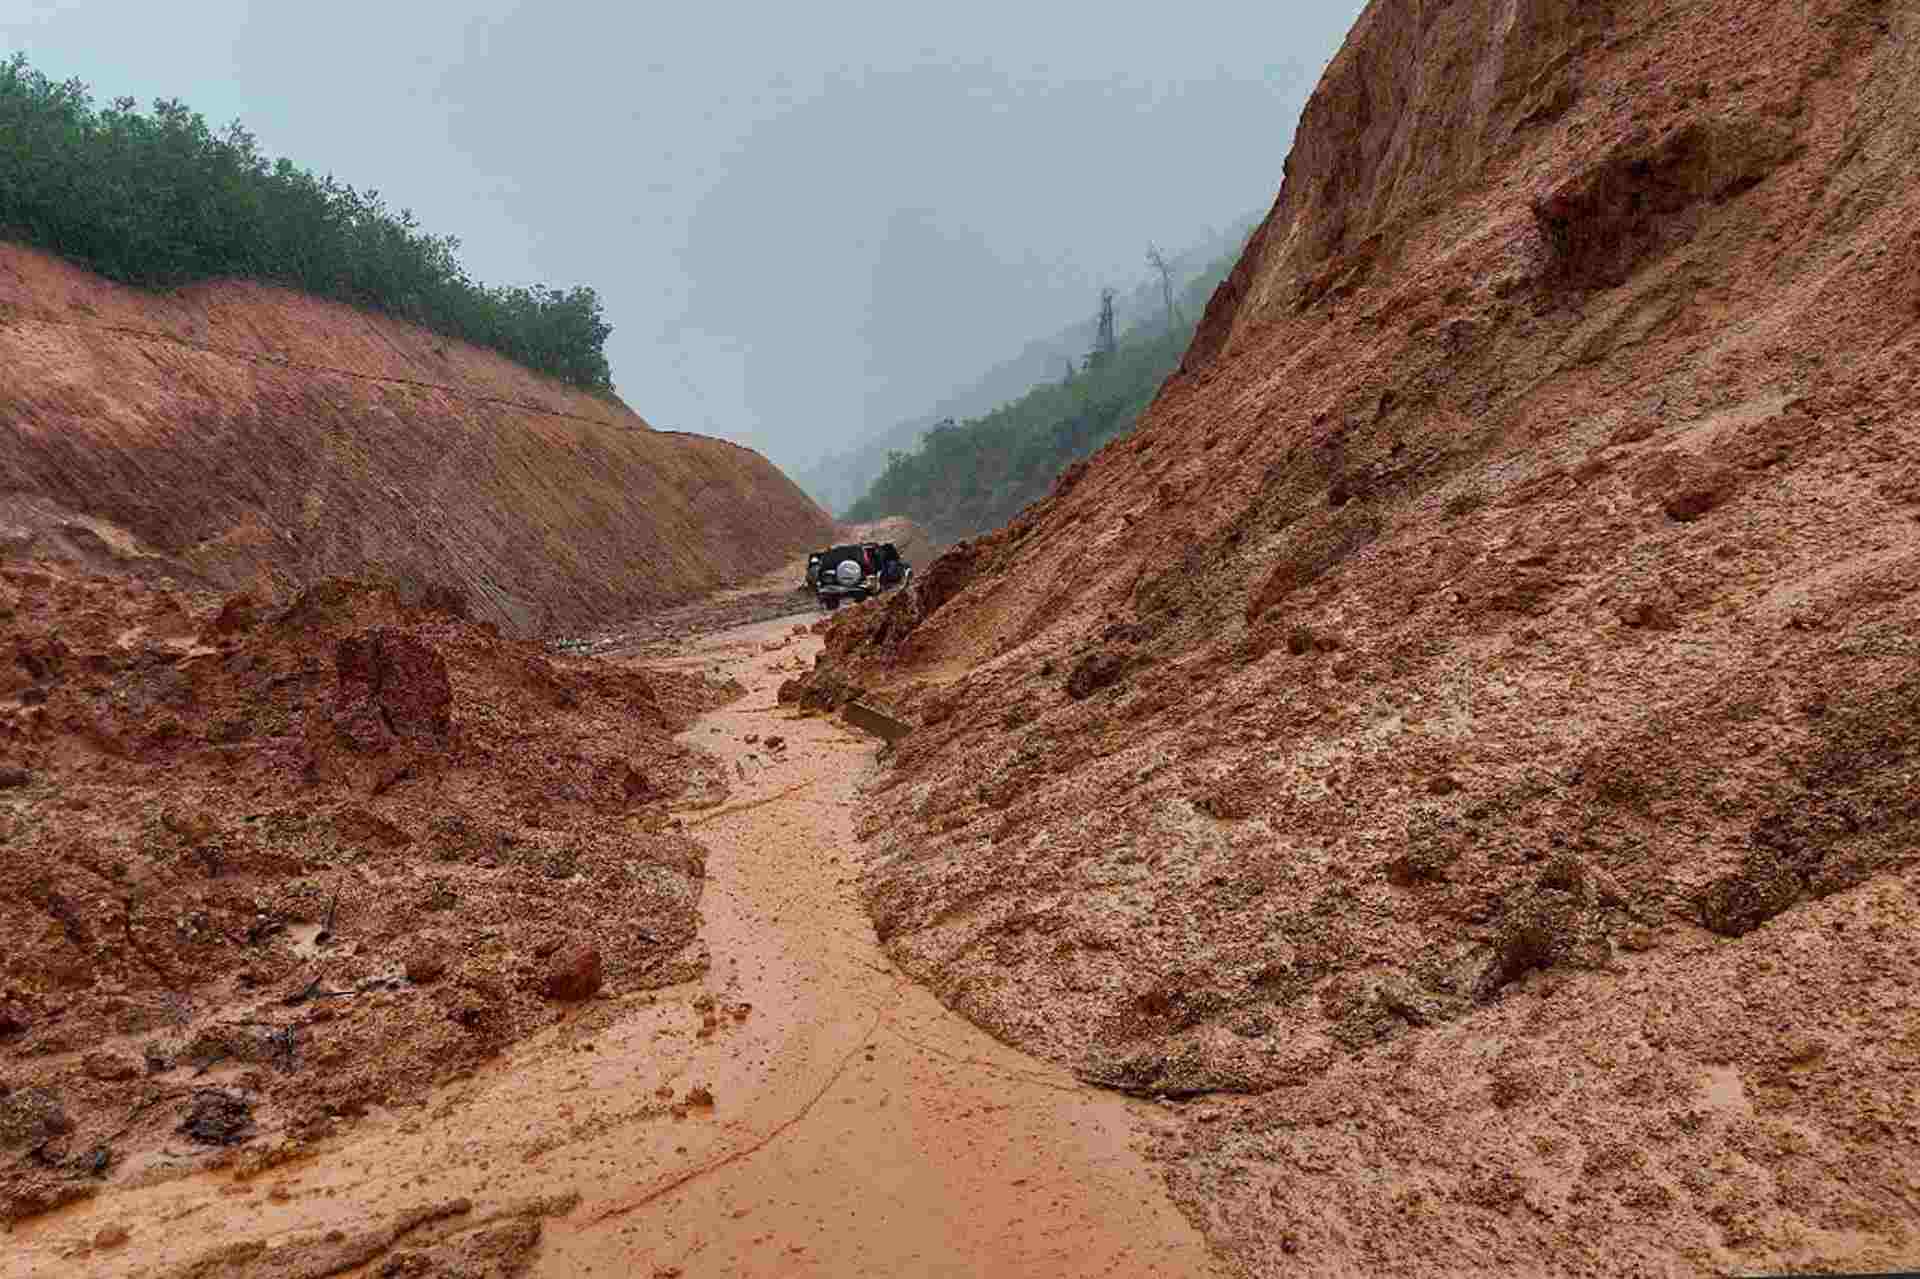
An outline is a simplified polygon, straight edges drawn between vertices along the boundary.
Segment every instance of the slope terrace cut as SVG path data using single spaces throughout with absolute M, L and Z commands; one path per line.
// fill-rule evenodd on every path
M 93 567 L 284 597 L 325 577 L 383 572 L 403 587 L 457 589 L 475 616 L 522 636 L 613 620 L 768 570 L 832 535 L 829 517 L 759 454 L 716 439 L 654 430 L 617 399 L 570 389 L 491 353 L 384 317 L 252 282 L 223 282 L 162 294 L 117 286 L 36 250 L 0 244 L 0 487 L 0 536 L 11 554 L 76 559 Z

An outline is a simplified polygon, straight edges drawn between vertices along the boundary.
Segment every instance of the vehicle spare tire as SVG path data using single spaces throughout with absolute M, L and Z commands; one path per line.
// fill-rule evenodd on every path
M 860 565 L 850 559 L 841 562 L 835 570 L 835 574 L 840 583 L 844 586 L 850 587 L 856 585 L 864 575 Z

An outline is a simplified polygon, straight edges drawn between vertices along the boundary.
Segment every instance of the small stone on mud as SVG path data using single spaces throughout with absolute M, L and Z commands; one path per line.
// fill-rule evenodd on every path
M 576 943 L 562 948 L 554 956 L 548 968 L 543 991 L 549 998 L 565 1001 L 578 1001 L 589 999 L 600 990 L 603 982 L 602 961 L 598 950 L 588 945 Z
M 1067 695 L 1074 700 L 1082 700 L 1096 691 L 1116 684 L 1126 674 L 1127 660 L 1119 655 L 1101 652 L 1090 655 L 1079 662 L 1069 676 L 1066 686 Z
M 1642 926 L 1631 926 L 1624 930 L 1619 938 L 1622 949 L 1632 952 L 1646 952 L 1658 947 L 1658 936 L 1652 929 Z
M 185 1117 L 176 1131 L 194 1141 L 210 1145 L 228 1145 L 238 1143 L 251 1135 L 254 1127 L 250 1106 L 243 1097 L 210 1089 L 195 1096 Z
M 96 1249 L 105 1250 L 113 1249 L 124 1245 L 130 1239 L 130 1233 L 126 1227 L 117 1224 L 104 1227 L 95 1234 L 93 1244 Z

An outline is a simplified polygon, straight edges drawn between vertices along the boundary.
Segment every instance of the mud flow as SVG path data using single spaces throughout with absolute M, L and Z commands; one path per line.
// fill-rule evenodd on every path
M 775 702 L 778 683 L 811 664 L 819 641 L 789 617 L 698 638 L 662 664 L 740 680 L 746 696 L 699 719 L 683 739 L 721 760 L 732 788 L 722 805 L 678 814 L 708 851 L 701 937 L 712 961 L 703 980 L 645 994 L 613 991 L 415 1108 L 378 1112 L 308 1156 L 244 1176 L 227 1170 L 115 1192 L 19 1225 L 0 1252 L 0 1274 L 318 1274 L 771 1275 L 1193 1275 L 1213 1272 L 1201 1239 L 1172 1206 L 1136 1147 L 1152 1119 L 1141 1104 L 1095 1089 L 990 1039 L 894 970 L 878 947 L 857 895 L 855 824 L 879 746 L 836 719 L 800 716 Z

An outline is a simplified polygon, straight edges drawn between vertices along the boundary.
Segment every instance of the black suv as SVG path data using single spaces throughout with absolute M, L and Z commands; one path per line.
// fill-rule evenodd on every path
M 864 600 L 911 579 L 911 567 L 903 560 L 893 543 L 870 543 L 838 545 L 809 557 L 808 575 L 821 605 L 830 610 L 835 609 L 844 601 Z

